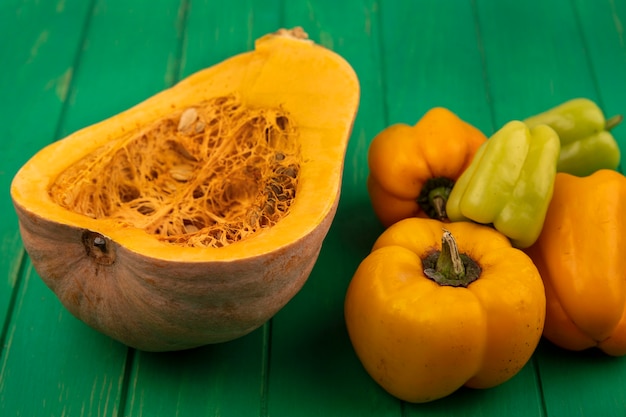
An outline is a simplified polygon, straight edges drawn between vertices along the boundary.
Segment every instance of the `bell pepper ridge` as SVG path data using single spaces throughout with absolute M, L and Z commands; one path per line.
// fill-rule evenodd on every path
M 385 228 L 403 219 L 413 217 L 429 217 L 439 220 L 445 219 L 444 199 L 448 193 L 445 189 L 429 194 L 433 189 L 438 188 L 437 182 L 441 177 L 455 182 L 472 160 L 476 151 L 487 139 L 484 133 L 477 128 L 461 119 L 454 112 L 442 107 L 434 107 L 429 110 L 413 125 L 398 123 L 388 126 L 377 134 L 370 143 L 367 159 L 369 171 L 367 179 L 367 189 L 374 212 Z M 425 185 L 433 179 L 434 185 Z
M 600 169 L 617 169 L 621 158 L 619 145 L 610 131 L 622 121 L 623 116 L 619 115 L 606 119 L 602 110 L 595 102 L 586 98 L 574 98 L 543 112 L 527 118 L 524 121 L 530 128 L 544 123 L 554 129 L 559 136 L 561 147 L 557 168 L 558 172 L 563 172 L 582 177 L 587 176 Z
M 474 221 L 481 224 L 490 225 L 509 238 L 515 247 L 524 248 L 532 245 L 539 235 L 552 194 L 560 148 L 559 138 L 556 132 L 547 125 L 540 125 L 530 128 L 520 121 L 510 121 L 494 134 L 477 152 L 469 167 L 464 171 L 456 182 L 448 199 L 446 210 L 450 221 Z
M 547 303 L 545 326 L 543 336 L 552 343 L 567 350 L 578 351 L 595 348 L 611 356 L 626 356 L 626 286 L 624 282 L 626 259 L 623 255 L 625 243 L 626 225 L 622 218 L 626 208 L 626 177 L 617 171 L 601 169 L 586 177 L 580 177 L 565 173 L 558 173 L 555 180 L 554 196 L 550 204 L 542 232 L 535 244 L 525 250 L 537 267 L 545 286 Z M 577 199 L 581 203 L 572 204 Z
M 422 403 L 437 400 L 453 393 L 463 386 L 476 389 L 485 389 L 504 383 L 520 371 L 530 359 L 538 344 L 544 326 L 546 306 L 545 289 L 537 268 L 529 257 L 520 250 L 513 248 L 506 236 L 489 227 L 470 222 L 444 222 L 426 218 L 407 218 L 393 224 L 382 233 L 355 272 L 346 292 L 344 311 L 347 332 L 357 356 L 372 379 L 392 395 L 405 402 Z M 478 279 L 465 287 L 439 284 L 425 274 L 425 268 L 435 270 L 448 261 L 448 267 L 453 268 L 450 256 L 456 251 L 464 265 L 466 279 L 476 273 Z M 449 259 L 443 259 L 447 250 Z M 445 247 L 453 242 L 455 247 Z

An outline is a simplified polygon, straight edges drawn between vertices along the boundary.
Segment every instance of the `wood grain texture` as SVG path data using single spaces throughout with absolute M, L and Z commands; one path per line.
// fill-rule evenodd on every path
M 287 27 L 302 25 L 315 41 L 338 52 L 350 62 L 359 76 L 362 93 L 361 106 L 354 127 L 345 165 L 341 200 L 335 220 L 325 241 L 317 264 L 301 292 L 273 319 L 268 401 L 268 415 L 336 416 L 357 415 L 398 415 L 400 408 L 397 402 L 382 394 L 382 390 L 365 374 L 353 353 L 343 322 L 343 301 L 347 285 L 360 259 L 369 252 L 379 227 L 371 212 L 365 187 L 366 173 L 363 168 L 363 156 L 373 135 L 384 126 L 382 93 L 379 78 L 370 69 L 380 67 L 380 51 L 378 45 L 378 6 L 374 1 L 351 1 L 334 2 L 332 7 L 316 7 L 310 2 L 285 2 L 285 23 Z
M 584 43 L 587 53 L 587 57 L 598 93 L 598 102 L 607 117 L 617 114 L 626 114 L 626 106 L 624 102 L 626 95 L 626 2 L 606 0 L 601 2 L 574 1 L 575 8 Z M 622 124 L 613 130 L 623 155 L 626 155 L 626 127 Z M 622 173 L 624 168 L 622 163 Z
M 25 268 L 19 295 L 15 304 L 0 364 L 0 414 L 9 416 L 117 415 L 120 402 L 125 393 L 124 373 L 127 348 L 87 327 L 61 308 L 57 299 L 45 286 L 28 262 Z
M 208 0 L 60 0 L 56 1 L 6 0 L 0 3 L 0 35 L 4 41 L 0 54 L 3 71 L 0 88 L 0 187 L 6 191 L 0 201 L 0 250 L 0 341 L 0 416 L 80 416 L 131 417 L 190 416 L 379 416 L 400 417 L 451 416 L 527 416 L 532 417 L 623 416 L 626 409 L 626 358 L 610 358 L 595 352 L 566 352 L 543 341 L 529 364 L 509 382 L 489 390 L 462 389 L 447 398 L 422 405 L 405 404 L 388 395 L 367 375 L 352 350 L 343 322 L 343 300 L 351 276 L 382 230 L 371 209 L 365 183 L 368 174 L 366 149 L 376 133 L 392 122 L 415 123 L 430 107 L 445 106 L 489 135 L 510 119 L 522 118 L 573 97 L 585 96 L 598 101 L 607 114 L 626 113 L 626 3 L 614 0 L 480 0 L 443 2 L 436 0 L 397 1 L 389 0 L 304 1 Z M 158 354 L 132 350 L 96 332 L 71 316 L 40 280 L 23 251 L 8 191 L 12 176 L 34 152 L 54 140 L 125 109 L 198 70 L 254 47 L 254 39 L 279 28 L 301 25 L 315 41 L 341 54 L 354 66 L 361 84 L 361 103 L 346 157 L 339 209 L 311 277 L 299 294 L 265 326 L 239 340 L 186 351 Z M 613 131 L 626 154 L 626 127 L 620 126 Z
M 0 211 L 3 220 L 0 224 L 0 248 L 2 255 L 0 259 L 0 323 L 5 323 L 10 313 L 23 252 L 16 224 L 17 220 L 8 192 L 13 175 L 28 158 L 31 150 L 39 148 L 53 140 L 62 113 L 73 68 L 82 36 L 83 25 L 89 9 L 89 2 L 67 1 L 61 9 L 53 1 L 42 5 L 19 1 L 7 1 L 0 4 L 0 37 L 5 40 L 0 48 L 0 60 L 2 64 L 0 112 L 0 188 L 3 192 L 0 202 Z
M 386 90 L 386 104 L 389 123 L 416 123 L 426 111 L 435 106 L 447 107 L 463 119 L 484 131 L 493 130 L 482 53 L 482 46 L 474 3 L 458 1 L 452 7 L 444 2 L 429 0 L 418 2 L 386 2 L 381 5 L 384 73 Z
M 496 130 L 511 119 L 522 119 L 547 109 L 569 99 L 582 96 L 597 100 L 598 93 L 586 52 L 585 43 L 578 24 L 577 14 L 569 0 L 558 0 L 536 4 L 509 0 L 502 1 L 476 0 L 478 22 L 484 49 L 486 73 Z
M 135 352 L 125 412 L 127 416 L 232 416 L 263 415 L 266 409 L 267 377 L 269 358 L 270 324 L 240 339 L 230 342 L 187 351 L 158 354 Z M 279 6 L 278 1 L 273 4 L 238 0 L 232 2 L 230 8 L 225 8 L 218 3 L 209 1 L 188 3 L 187 7 L 179 72 L 184 76 L 219 62 L 232 55 L 254 49 L 254 39 L 280 28 L 280 17 L 275 13 L 266 13 L 265 8 L 271 5 L 275 11 Z

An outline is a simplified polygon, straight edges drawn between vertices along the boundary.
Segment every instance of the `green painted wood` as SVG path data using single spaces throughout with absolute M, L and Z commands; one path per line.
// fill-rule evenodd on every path
M 0 415 L 7 416 L 94 416 L 98 415 L 113 416 L 118 414 L 120 401 L 124 394 L 124 386 L 126 347 L 84 325 L 59 306 L 58 300 L 42 282 L 28 262 L 25 268 L 19 295 L 15 304 L 0 367 Z
M 599 93 L 599 103 L 608 117 L 615 114 L 626 114 L 626 105 L 623 100 L 626 95 L 626 38 L 624 32 L 624 25 L 626 25 L 626 3 L 618 1 L 606 0 L 598 3 L 579 1 L 574 2 L 584 39 L 588 59 Z M 626 126 L 622 124 L 613 130 L 613 134 L 620 145 L 621 152 L 626 156 Z
M 237 0 L 229 1 L 227 8 L 222 3 L 211 0 L 194 0 L 189 2 L 189 7 L 181 66 L 181 76 L 187 76 L 194 72 L 220 62 L 235 54 L 254 49 L 254 41 L 260 36 L 275 31 L 282 26 L 281 9 L 281 0 L 269 0 L 265 2 L 260 2 L 253 0 Z
M 46 350 L 46 342 L 40 346 L 43 352 L 33 348 L 35 342 L 47 339 L 57 339 L 61 345 L 72 342 L 65 338 L 59 339 L 59 331 L 74 329 L 75 321 L 59 317 L 58 303 L 33 274 L 27 262 L 24 268 L 25 275 L 18 274 L 23 252 L 18 235 L 17 222 L 8 193 L 12 177 L 33 152 L 53 140 L 66 98 L 86 18 L 90 9 L 90 2 L 80 1 L 48 2 L 44 4 L 28 1 L 5 1 L 0 6 L 0 38 L 4 40 L 0 52 L 0 60 L 3 66 L 3 75 L 0 79 L 0 90 L 3 98 L 0 102 L 0 186 L 3 191 L 0 208 L 3 220 L 0 224 L 0 275 L 0 321 L 3 325 L 0 365 L 0 415 L 52 415 L 56 404 L 63 403 L 66 410 L 88 410 L 95 402 L 114 411 L 115 396 L 99 395 L 79 401 L 68 403 L 78 385 L 89 382 L 95 390 L 106 393 L 107 383 L 99 384 L 96 379 L 77 381 L 79 373 L 72 370 L 74 365 L 81 366 L 80 361 L 71 356 L 62 356 L 58 362 L 59 349 Z M 103 371 L 108 365 L 107 339 L 91 337 L 85 346 L 102 355 Z M 28 303 L 36 307 L 36 314 L 32 315 L 23 309 Z M 33 298 L 24 298 L 23 293 L 38 287 L 41 291 L 27 292 Z M 47 363 L 64 364 L 59 368 L 55 366 L 48 369 Z M 40 317 L 47 317 L 53 324 L 45 323 Z M 12 288 L 17 283 L 21 283 L 20 287 Z M 36 363 L 34 367 L 27 366 Z
M 380 77 L 375 70 L 380 64 L 378 3 L 374 2 L 344 1 L 340 2 L 319 2 L 316 7 L 310 2 L 285 2 L 285 23 L 287 27 L 302 25 L 313 40 L 339 53 L 351 63 L 360 78 L 362 93 L 360 112 L 355 123 L 346 158 L 342 196 L 334 223 L 323 245 L 318 262 L 303 289 L 273 320 L 268 399 L 268 414 L 272 416 L 340 416 L 355 415 L 400 416 L 400 403 L 387 395 L 367 376 L 354 354 L 346 333 L 343 318 L 343 304 L 345 289 L 359 261 L 368 252 L 379 231 L 379 227 L 371 212 L 365 187 L 366 167 L 363 159 L 372 136 L 385 125 Z
M 402 7 L 392 7 L 391 2 L 380 10 L 383 20 L 385 76 L 386 94 L 390 122 L 398 121 L 413 124 L 429 109 L 435 106 L 444 106 L 455 112 L 460 117 L 478 127 L 488 134 L 493 128 L 493 119 L 485 76 L 484 60 L 489 58 L 489 51 L 485 51 L 481 36 L 475 4 L 470 2 L 457 2 L 454 8 L 444 2 L 427 1 L 418 3 L 404 3 Z M 448 398 L 425 405 L 407 405 L 404 413 L 408 416 L 447 416 L 464 415 L 468 416 L 519 415 L 532 416 L 541 415 L 542 405 L 534 364 L 531 362 L 509 382 L 495 389 L 484 391 L 463 389 Z M 500 31 L 508 31 L 499 24 Z M 397 30 L 398 25 L 406 30 Z
M 0 102 L 0 181 L 0 188 L 3 192 L 0 201 L 0 210 L 3 220 L 0 225 L 0 324 L 4 324 L 10 311 L 23 252 L 17 226 L 17 221 L 8 192 L 13 176 L 30 155 L 31 150 L 37 149 L 53 140 L 59 116 L 62 111 L 75 58 L 81 38 L 85 15 L 89 9 L 89 2 L 79 1 L 67 1 L 61 6 L 52 2 L 41 5 L 28 1 L 3 1 L 0 5 L 0 39 L 5 40 L 0 48 L 0 62 L 3 68 L 0 80 L 0 90 L 3 98 Z
M 23 415 L 113 415 L 122 410 L 127 396 L 126 363 L 129 352 L 128 348 L 102 335 L 96 333 L 70 315 L 41 283 L 35 273 L 29 269 L 23 286 L 16 299 L 15 315 L 7 335 L 7 346 L 3 360 L 3 381 L 10 379 L 13 383 L 2 388 L 7 409 Z M 77 129 L 121 111 L 166 86 L 177 76 L 180 54 L 181 32 L 178 28 L 180 2 L 173 0 L 168 2 L 161 1 L 156 9 L 152 2 L 101 1 L 96 3 L 88 20 L 82 19 L 82 24 L 89 23 L 79 60 L 72 68 L 73 75 L 68 104 L 60 121 L 59 136 L 63 136 Z M 45 114 L 45 109 L 37 109 Z
M 178 78 L 181 55 L 181 44 L 184 31 L 186 0 L 160 0 L 156 2 L 142 1 L 96 0 L 89 27 L 69 98 L 69 107 L 58 136 L 63 137 L 83 127 L 100 121 L 130 107 L 169 86 Z
M 235 417 L 257 415 L 266 407 L 265 400 L 269 342 L 269 324 L 246 336 L 231 342 L 195 349 L 191 351 L 160 354 L 136 352 L 133 364 L 126 409 L 126 416 L 231 416 Z M 234 54 L 252 50 L 255 39 L 280 27 L 280 14 L 264 12 L 272 3 L 245 1 L 232 2 L 227 9 L 214 1 L 192 2 L 188 7 L 181 62 L 181 74 L 184 76 L 219 62 Z M 279 8 L 279 2 L 275 2 L 274 7 Z
M 540 374 L 546 406 L 547 415 L 551 417 L 586 417 L 590 416 L 619 417 L 624 415 L 626 408 L 626 358 L 615 358 L 607 356 L 596 350 L 591 350 L 583 352 L 568 352 L 545 341 L 538 349 L 537 356 L 540 367 Z
M 461 118 L 485 131 L 493 130 L 481 52 L 481 47 L 475 13 L 472 2 L 456 1 L 452 7 L 449 3 L 433 0 L 415 2 L 382 2 L 381 9 L 383 44 L 383 71 L 386 90 L 386 100 L 389 123 L 401 123 L 415 124 L 431 107 L 440 106 L 447 107 Z
M 441 2 L 434 0 L 404 1 L 311 0 L 306 2 L 235 0 L 225 3 L 208 0 L 96 0 L 92 2 L 70 1 L 5 0 L 0 5 L 0 37 L 11 40 L 0 47 L 3 74 L 0 83 L 0 118 L 0 157 L 0 185 L 5 191 L 0 210 L 7 220 L 0 225 L 0 322 L 4 323 L 0 361 L 0 415 L 5 416 L 311 416 L 546 416 L 621 416 L 626 408 L 626 358 L 610 358 L 596 352 L 568 353 L 543 341 L 532 361 L 512 380 L 492 390 L 462 389 L 447 398 L 429 404 L 407 405 L 388 395 L 365 373 L 350 345 L 343 320 L 343 297 L 354 270 L 382 229 L 372 213 L 365 187 L 367 148 L 372 137 L 390 122 L 414 123 L 429 107 L 444 105 L 489 134 L 510 118 L 521 118 L 579 94 L 598 100 L 608 113 L 623 112 L 626 83 L 626 52 L 622 29 L 626 18 L 626 3 L 609 0 L 565 0 L 543 1 L 484 0 Z M 281 26 L 303 25 L 314 40 L 342 54 L 353 64 L 361 82 L 361 105 L 347 153 L 339 209 L 314 270 L 303 290 L 267 325 L 236 341 L 186 351 L 160 354 L 140 352 L 128 348 L 88 328 L 65 311 L 23 257 L 8 191 L 9 183 L 18 167 L 41 146 L 91 123 L 115 114 L 195 71 L 253 47 L 256 38 Z M 624 148 L 626 137 L 621 126 L 614 131 Z
M 582 36 L 576 15 L 569 0 L 559 0 L 535 2 L 475 0 L 477 7 L 477 16 L 485 57 L 485 70 L 488 81 L 490 99 L 494 116 L 495 128 L 499 128 L 509 120 L 524 118 L 575 97 L 584 96 L 597 101 L 598 95 L 588 62 Z
M 158 353 L 135 352 L 135 357 L 129 382 L 125 416 L 187 416 L 191 417 L 206 416 L 234 417 L 259 415 L 259 410 L 264 409 L 265 378 L 266 354 L 263 348 L 268 337 L 266 328 L 262 328 L 250 334 L 234 341 L 180 352 Z
M 532 4 L 528 2 L 508 1 L 494 2 L 477 0 L 479 21 L 483 40 L 486 65 L 496 124 L 500 126 L 512 118 L 528 116 L 574 97 L 582 96 L 597 100 L 604 94 L 611 96 L 609 83 L 623 84 L 626 72 L 617 68 L 608 69 L 605 65 L 596 66 L 593 56 L 608 60 L 624 56 L 623 45 L 619 45 L 619 31 L 607 21 L 606 14 L 611 5 L 607 1 L 604 8 L 599 8 L 598 3 L 586 2 L 584 10 L 577 10 L 569 0 Z M 546 412 L 550 416 L 622 415 L 626 405 L 622 380 L 626 367 L 626 359 L 608 361 L 600 355 L 576 355 L 553 349 L 539 349 L 534 361 L 538 366 Z M 590 9 L 603 9 L 604 20 L 589 21 L 596 16 Z M 496 19 L 507 15 L 505 30 Z M 604 75 L 602 83 L 606 90 L 598 91 L 600 74 Z M 587 33 L 581 31 L 581 21 L 587 28 Z M 614 378 L 603 379 L 600 375 L 613 375 Z M 603 43 L 612 37 L 614 41 Z M 528 31 L 530 21 L 533 29 Z

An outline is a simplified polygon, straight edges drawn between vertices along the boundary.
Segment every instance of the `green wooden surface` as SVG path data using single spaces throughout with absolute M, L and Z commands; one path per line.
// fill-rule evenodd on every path
M 385 393 L 366 374 L 352 351 L 343 323 L 343 298 L 352 274 L 382 229 L 372 213 L 365 187 L 367 148 L 372 137 L 390 122 L 415 123 L 431 106 L 446 106 L 488 134 L 512 118 L 521 118 L 573 97 L 583 95 L 598 101 L 607 113 L 626 112 L 626 2 L 619 0 L 449 0 L 378 1 L 194 0 L 3 0 L 0 4 L 0 186 L 3 191 L 0 201 L 0 325 L 0 416 L 469 416 L 626 416 L 626 358 L 610 358 L 595 352 L 571 353 L 542 342 L 532 360 L 515 378 L 491 390 L 462 389 L 445 399 L 423 405 L 404 404 Z M 8 189 L 14 173 L 37 149 L 82 127 L 122 111 L 197 70 L 254 47 L 254 39 L 277 28 L 302 25 L 316 42 L 337 51 L 352 63 L 362 84 L 361 105 L 347 153 L 340 206 L 315 269 L 301 292 L 266 325 L 247 336 L 231 342 L 180 352 L 156 354 L 134 351 L 92 330 L 67 313 L 38 277 L 21 246 Z M 626 154 L 626 126 L 614 130 Z

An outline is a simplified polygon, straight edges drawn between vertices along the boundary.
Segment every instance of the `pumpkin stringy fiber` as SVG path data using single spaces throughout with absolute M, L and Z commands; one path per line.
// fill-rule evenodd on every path
M 299 150 L 297 144 L 297 130 L 286 112 L 281 109 L 247 107 L 235 95 L 212 99 L 163 118 L 141 130 L 133 132 L 94 151 L 63 172 L 49 188 L 51 199 L 66 209 L 97 219 L 114 219 L 125 225 L 140 228 L 164 241 L 183 246 L 219 248 L 246 238 L 264 228 L 271 227 L 287 214 L 295 196 L 299 171 Z

